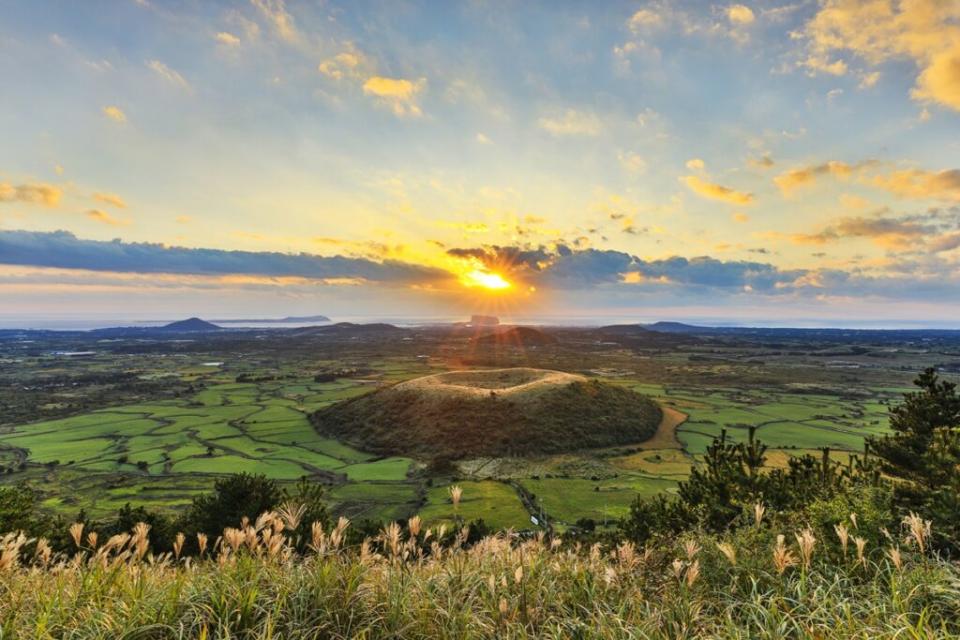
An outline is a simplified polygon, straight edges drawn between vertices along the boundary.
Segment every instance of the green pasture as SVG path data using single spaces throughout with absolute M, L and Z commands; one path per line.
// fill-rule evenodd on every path
M 430 525 L 445 523 L 452 526 L 458 518 L 465 523 L 481 518 L 489 527 L 500 528 L 527 529 L 532 527 L 530 518 L 515 490 L 509 484 L 495 481 L 467 481 L 457 483 L 463 490 L 461 501 L 455 508 L 449 495 L 449 485 L 434 487 L 427 492 L 427 505 L 419 510 L 419 515 Z
M 177 507 L 186 503 L 200 491 L 208 490 L 216 476 L 241 472 L 261 473 L 282 482 L 323 473 L 326 481 L 337 480 L 348 486 L 360 483 L 376 483 L 371 494 L 386 490 L 388 482 L 403 485 L 407 494 L 414 489 L 407 479 L 413 460 L 397 457 L 381 459 L 315 433 L 306 416 L 316 407 L 370 390 L 370 385 L 350 380 L 319 384 L 306 379 L 278 382 L 216 384 L 183 399 L 106 408 L 70 418 L 20 425 L 0 435 L 0 451 L 13 460 L 15 450 L 25 451 L 30 465 L 43 465 L 46 475 L 70 477 L 79 472 L 99 478 L 101 486 L 79 491 L 78 499 L 54 499 L 45 503 L 53 509 L 67 509 L 82 505 L 95 510 L 110 509 L 127 501 Z M 160 500 L 155 490 L 150 498 L 145 495 L 146 486 L 172 489 Z M 180 490 L 182 478 L 193 478 L 197 481 Z M 134 481 L 115 489 L 118 478 Z M 408 495 L 396 505 L 409 503 L 413 499 Z
M 670 479 L 643 475 L 630 475 L 597 481 L 581 478 L 528 479 L 521 481 L 522 486 L 535 496 L 535 504 L 540 505 L 549 516 L 566 524 L 572 524 L 582 518 L 590 518 L 599 524 L 613 520 L 626 514 L 631 503 L 639 496 L 647 497 L 676 488 L 676 482 Z

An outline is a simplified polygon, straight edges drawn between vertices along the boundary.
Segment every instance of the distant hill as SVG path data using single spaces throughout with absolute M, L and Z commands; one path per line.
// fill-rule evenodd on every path
M 169 324 L 156 328 L 155 331 L 168 332 L 201 332 L 218 331 L 223 329 L 219 326 L 196 317 L 192 317 L 185 320 L 173 322 Z
M 340 439 L 363 450 L 383 455 L 410 455 L 423 459 L 459 459 L 480 456 L 532 456 L 642 442 L 654 434 L 663 414 L 657 404 L 644 396 L 622 387 L 568 373 L 526 368 L 453 371 L 410 380 L 332 405 L 316 412 L 309 418 L 320 433 Z
M 311 323 L 315 322 L 320 323 L 330 322 L 330 318 L 323 315 L 314 315 L 310 316 L 289 316 L 282 318 L 239 319 L 224 319 L 215 321 L 223 324 L 272 323 Z
M 643 325 L 646 329 L 659 332 L 678 333 L 701 333 L 710 330 L 710 328 L 697 326 L 678 322 L 662 321 L 647 325 Z
M 470 324 L 474 326 L 495 326 L 500 324 L 499 318 L 495 316 L 481 315 L 476 314 L 471 316 Z
M 541 330 L 529 327 L 514 327 L 506 330 L 474 338 L 473 342 L 480 346 L 513 346 L 517 347 L 546 346 L 558 344 L 557 338 Z
M 601 327 L 596 330 L 606 335 L 617 336 L 625 336 L 648 335 L 651 333 L 651 329 L 644 325 L 638 324 L 625 324 L 621 325 L 610 325 Z
M 138 327 L 114 327 L 90 330 L 90 334 L 106 338 L 139 338 L 149 336 L 160 338 L 172 335 L 202 333 L 212 333 L 225 331 L 222 327 L 196 317 L 192 317 L 185 320 L 177 321 L 162 326 Z
M 375 332 L 392 331 L 403 332 L 407 330 L 388 323 L 376 323 L 362 324 L 347 322 L 341 322 L 325 327 L 316 328 L 316 331 L 321 332 Z

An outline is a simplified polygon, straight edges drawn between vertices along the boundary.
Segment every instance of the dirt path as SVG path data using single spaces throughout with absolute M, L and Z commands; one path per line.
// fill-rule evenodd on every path
M 644 449 L 681 449 L 682 445 L 676 437 L 676 429 L 687 420 L 689 416 L 673 408 L 661 405 L 662 415 L 662 419 L 654 435 L 648 440 L 642 443 Z

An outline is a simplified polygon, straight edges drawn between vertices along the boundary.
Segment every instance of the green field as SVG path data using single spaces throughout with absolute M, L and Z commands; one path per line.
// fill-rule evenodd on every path
M 450 498 L 448 485 L 431 488 L 427 494 L 427 504 L 419 513 L 425 520 L 432 523 L 444 522 L 453 525 L 458 517 L 466 523 L 481 518 L 489 527 L 500 528 L 525 529 L 530 527 L 530 515 L 524 507 L 515 490 L 507 483 L 492 481 L 469 481 L 457 483 L 463 490 L 463 498 L 455 509 Z
M 115 476 L 134 481 L 119 488 L 77 496 L 71 492 L 47 503 L 62 510 L 81 505 L 98 513 L 127 501 L 170 506 L 185 504 L 194 494 L 209 487 L 214 476 L 242 472 L 261 473 L 278 480 L 295 480 L 305 476 L 318 476 L 331 483 L 406 482 L 413 461 L 408 458 L 378 458 L 317 434 L 305 417 L 313 409 L 367 391 L 363 383 L 317 383 L 303 380 L 249 384 L 216 384 L 185 399 L 109 408 L 74 417 L 18 426 L 9 433 L 0 434 L 0 447 L 25 451 L 29 462 L 65 479 L 79 472 L 97 474 L 105 484 L 115 483 Z M 186 489 L 181 481 L 186 477 L 197 480 Z
M 586 517 L 603 526 L 624 514 L 634 499 L 674 490 L 716 436 L 723 432 L 734 441 L 746 440 L 750 426 L 769 447 L 769 466 L 783 466 L 788 456 L 831 447 L 839 460 L 862 449 L 865 436 L 881 433 L 887 428 L 887 403 L 901 389 L 888 387 L 854 397 L 753 386 L 743 388 L 660 383 L 624 376 L 611 381 L 645 394 L 687 416 L 674 433 L 659 433 L 653 446 L 639 444 L 548 456 L 462 460 L 457 470 L 432 479 L 424 471 L 424 462 L 401 456 L 378 457 L 317 433 L 306 418 L 311 411 L 366 392 L 381 384 L 424 375 L 423 364 L 409 359 L 372 359 L 375 377 L 316 383 L 295 367 L 278 368 L 284 375 L 262 382 L 238 383 L 223 372 L 184 362 L 178 372 L 182 379 L 206 385 L 179 398 L 105 407 L 75 416 L 14 426 L 0 431 L 0 463 L 19 469 L 2 477 L 4 481 L 26 480 L 44 493 L 44 506 L 70 516 L 82 507 L 97 516 L 129 503 L 175 510 L 210 488 L 215 477 L 240 472 L 262 473 L 284 483 L 306 476 L 329 485 L 328 495 L 334 511 L 352 518 L 401 519 L 418 513 L 429 522 L 485 521 L 490 527 L 531 528 L 530 516 L 546 517 L 551 526 L 563 529 Z M 463 500 L 455 513 L 447 491 L 451 483 L 464 488 Z

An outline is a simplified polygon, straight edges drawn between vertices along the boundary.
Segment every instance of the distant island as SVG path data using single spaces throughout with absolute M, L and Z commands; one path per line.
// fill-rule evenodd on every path
M 192 317 L 188 319 L 174 322 L 155 329 L 156 331 L 169 332 L 198 332 L 219 331 L 221 327 L 196 317 Z
M 322 322 L 332 322 L 329 317 L 322 315 L 313 315 L 311 316 L 289 316 L 282 318 L 241 319 L 222 319 L 213 321 L 221 324 L 238 324 L 261 323 L 299 323 Z

